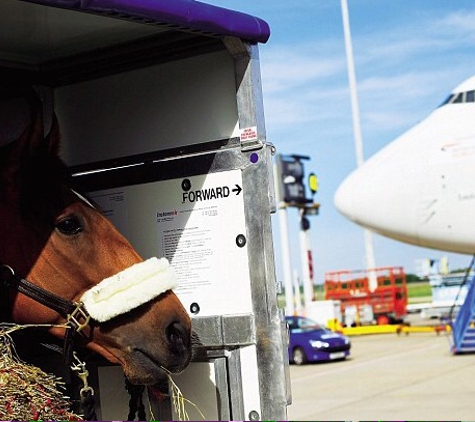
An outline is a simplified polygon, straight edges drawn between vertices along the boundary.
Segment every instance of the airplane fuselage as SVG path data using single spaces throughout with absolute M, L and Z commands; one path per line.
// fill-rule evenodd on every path
M 475 78 L 471 78 L 454 91 L 448 101 L 434 111 L 425 119 L 377 153 L 347 177 L 340 186 L 335 195 L 335 205 L 340 212 L 354 222 L 385 236 L 416 245 L 448 251 L 471 254 L 475 252 Z

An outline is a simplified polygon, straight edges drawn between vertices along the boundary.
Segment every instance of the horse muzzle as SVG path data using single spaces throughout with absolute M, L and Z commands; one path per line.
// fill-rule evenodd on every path
M 132 348 L 124 366 L 124 371 L 127 377 L 132 384 L 148 385 L 153 385 L 164 380 L 169 375 L 182 372 L 188 365 L 192 357 L 190 340 L 191 336 L 188 328 L 179 322 L 173 322 L 165 329 L 165 341 L 162 341 L 160 347 L 153 347 L 148 343 L 137 344 Z M 161 341 L 157 339 L 156 344 Z

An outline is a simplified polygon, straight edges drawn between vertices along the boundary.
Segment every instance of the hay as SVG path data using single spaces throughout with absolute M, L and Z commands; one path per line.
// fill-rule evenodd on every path
M 15 351 L 14 344 L 10 336 L 11 332 L 21 328 L 20 326 L 0 325 L 0 420 L 81 420 L 81 417 L 69 411 L 71 404 L 68 397 L 64 395 L 64 384 L 61 379 L 51 374 L 47 374 L 37 367 L 22 362 L 18 357 Z
M 166 398 L 170 398 L 173 408 L 175 415 L 177 421 L 189 421 L 190 419 L 186 406 L 188 404 L 194 407 L 199 414 L 202 420 L 207 420 L 206 418 L 197 405 L 184 397 L 180 389 L 173 379 L 170 372 L 165 368 L 161 367 L 166 374 L 168 379 L 168 389 L 171 390 L 169 394 L 165 394 L 156 388 L 150 387 L 149 390 L 160 402 Z M 152 420 L 157 420 L 154 415 L 151 406 L 150 409 L 150 413 L 152 417 Z
M 197 406 L 197 405 L 184 397 L 181 391 L 174 381 L 170 375 L 168 375 L 169 382 L 171 386 L 172 394 L 172 400 L 175 412 L 177 416 L 179 421 L 189 421 L 190 419 L 188 413 L 186 409 L 186 403 L 191 404 L 199 413 L 202 418 L 202 421 L 206 419 L 202 412 Z

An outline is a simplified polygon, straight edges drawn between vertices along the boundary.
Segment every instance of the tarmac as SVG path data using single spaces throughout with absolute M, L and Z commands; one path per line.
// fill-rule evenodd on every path
M 395 333 L 354 336 L 350 338 L 352 343 L 351 356 L 344 361 L 310 364 L 302 366 L 290 365 L 292 399 L 292 403 L 288 408 L 288 420 L 339 421 L 475 421 L 475 354 L 451 355 L 449 339 L 451 332 L 418 332 L 399 335 Z

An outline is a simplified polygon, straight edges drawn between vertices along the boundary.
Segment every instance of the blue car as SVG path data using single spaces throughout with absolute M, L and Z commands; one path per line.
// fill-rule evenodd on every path
M 308 362 L 323 361 L 342 360 L 349 356 L 351 345 L 350 341 L 347 337 L 335 332 L 330 331 L 313 320 L 299 316 L 287 316 L 286 319 L 290 331 L 289 340 L 289 355 L 290 361 L 298 365 L 304 364 Z

